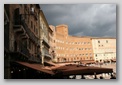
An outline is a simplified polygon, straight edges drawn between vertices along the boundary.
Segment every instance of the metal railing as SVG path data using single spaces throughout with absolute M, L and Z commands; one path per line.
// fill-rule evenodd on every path
M 29 36 L 31 40 L 32 39 L 37 45 L 38 43 L 39 38 L 35 36 L 35 35 L 28 27 L 26 23 L 24 17 L 23 19 L 24 15 L 20 15 L 21 19 L 21 22 L 25 30 Z
M 22 25 L 24 28 L 27 34 L 31 40 L 32 40 L 37 44 L 38 44 L 39 38 L 35 36 L 35 35 L 29 28 L 25 20 L 26 13 L 25 15 L 23 14 L 19 14 L 21 15 L 18 15 L 17 19 L 15 19 L 14 25 Z

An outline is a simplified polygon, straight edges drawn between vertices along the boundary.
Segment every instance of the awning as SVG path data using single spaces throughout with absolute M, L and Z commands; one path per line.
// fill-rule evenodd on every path
M 56 64 L 50 61 L 44 61 L 44 63 L 46 63 L 52 66 L 55 66 Z
M 75 65 L 66 65 L 68 66 L 64 65 L 66 66 L 62 66 L 52 69 L 55 71 L 59 71 L 63 74 L 61 75 L 94 75 L 94 73 L 98 74 L 105 73 L 109 73 L 113 72 L 113 69 L 111 68 L 105 68 L 97 67 L 89 66 Z
M 112 73 L 113 71 L 113 69 L 107 68 L 91 67 L 78 67 L 80 68 L 68 69 L 63 71 L 63 75 L 80 75 L 78 74 L 85 75 L 94 75 L 94 73 L 98 74 L 105 73 Z
M 54 72 L 50 69 L 48 69 L 39 64 L 34 64 L 33 62 L 33 64 L 25 62 L 16 61 L 16 63 L 21 64 L 22 65 L 33 69 L 36 70 L 49 74 L 54 75 Z

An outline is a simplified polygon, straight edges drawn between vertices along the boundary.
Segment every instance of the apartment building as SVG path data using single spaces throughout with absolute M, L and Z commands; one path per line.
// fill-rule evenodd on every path
M 56 54 L 57 62 L 76 62 L 84 60 L 93 60 L 93 51 L 92 46 L 91 37 L 84 37 L 72 36 L 68 35 L 68 26 L 66 25 L 59 25 L 57 26 L 56 27 Z
M 37 68 L 39 64 L 40 65 L 44 64 L 44 60 L 51 60 L 51 56 L 49 54 L 49 47 L 50 49 L 49 42 L 49 26 L 44 15 L 42 10 L 40 10 L 40 5 L 38 4 L 5 4 L 4 7 L 4 77 L 5 79 L 9 79 L 16 78 L 14 79 L 21 78 L 35 78 L 39 77 L 40 73 L 45 75 L 46 73 L 39 71 L 36 70 L 34 64 L 35 66 L 35 63 Z M 31 66 L 30 64 L 31 62 Z M 31 75 L 32 74 L 34 75 Z
M 55 63 L 55 54 L 56 56 L 55 49 L 56 45 L 55 44 L 55 27 L 51 25 L 49 25 L 50 30 L 49 33 L 49 42 L 50 46 L 49 53 L 52 57 L 52 59 Z
M 97 61 L 99 62 L 109 60 L 109 61 L 114 59 L 115 61 L 116 57 L 116 39 L 114 38 L 109 38 L 101 37 L 95 38 L 97 37 L 80 36 L 72 36 L 68 34 L 68 26 L 63 24 L 61 25 L 59 25 L 55 27 L 55 55 L 56 53 L 55 57 L 55 61 L 58 62 L 74 62 L 91 61 Z
M 40 10 L 40 15 L 39 13 L 40 17 L 40 43 L 41 49 L 40 47 L 41 53 L 41 57 L 42 63 L 43 65 L 45 61 L 49 61 L 53 58 L 52 57 L 49 51 L 50 47 L 51 36 L 50 38 L 51 34 L 52 36 L 52 31 L 49 26 L 44 14 L 42 10 Z
M 95 37 L 97 38 L 92 38 L 93 51 L 94 55 L 94 60 L 100 62 L 101 60 L 101 62 L 105 61 L 109 61 L 114 59 L 115 61 L 116 59 L 116 39 L 115 38 L 111 38 L 107 37 L 109 38 L 105 37 L 107 38 L 99 37 Z

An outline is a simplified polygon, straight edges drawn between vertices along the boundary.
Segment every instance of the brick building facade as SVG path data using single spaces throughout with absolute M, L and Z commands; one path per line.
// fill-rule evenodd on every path
M 36 78 L 41 76 L 36 76 L 34 76 L 38 74 L 39 75 L 40 72 L 36 72 L 38 71 L 30 68 L 35 68 L 31 66 L 30 67 L 26 67 L 26 65 L 24 65 L 18 64 L 18 61 L 29 63 L 35 63 L 41 65 L 42 63 L 42 53 L 44 52 L 45 58 L 49 52 L 49 35 L 48 30 L 49 32 L 49 26 L 45 19 L 45 17 L 42 13 L 42 9 L 41 11 L 40 8 L 39 4 L 5 4 L 4 7 L 4 77 L 5 79 L 16 78 Z M 40 42 L 41 40 L 40 40 L 43 34 L 44 34 L 43 38 L 42 39 L 42 43 Z M 45 29 L 42 32 L 42 23 L 44 27 L 43 29 Z M 42 22 L 41 23 L 40 17 L 42 18 Z M 42 45 L 45 48 L 41 49 Z M 34 75 L 29 75 L 32 74 Z M 25 74 L 26 72 L 26 76 Z
M 84 37 L 72 36 L 68 35 L 68 26 L 66 25 L 59 25 L 57 26 L 56 27 L 56 54 L 57 62 L 75 62 L 83 60 L 93 60 L 93 52 L 91 38 L 89 37 Z
M 102 62 L 107 61 L 116 60 L 116 39 L 114 38 L 110 38 L 109 37 L 107 38 L 108 37 L 104 38 L 97 37 L 99 38 L 95 37 L 97 38 L 92 38 L 93 49 L 94 53 L 93 51 L 94 55 L 94 60 L 100 62 L 101 61 Z
M 55 46 L 56 58 L 56 62 L 74 62 L 91 61 L 99 61 L 97 62 L 108 60 L 116 59 L 116 39 L 114 38 L 108 38 L 100 37 L 96 38 L 94 37 L 80 36 L 82 37 L 78 36 L 74 36 L 68 35 L 68 26 L 63 24 L 64 25 L 59 25 L 55 27 L 55 42 L 56 40 Z

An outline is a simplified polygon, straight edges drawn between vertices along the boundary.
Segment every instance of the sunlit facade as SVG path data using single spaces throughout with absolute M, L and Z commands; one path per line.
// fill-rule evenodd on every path
M 56 52 L 55 58 L 56 62 L 76 62 L 84 60 L 97 61 L 99 62 L 102 61 L 116 59 L 116 40 L 115 38 L 111 38 L 97 37 L 99 38 L 84 36 L 74 36 L 68 35 L 68 26 L 63 24 L 61 25 L 59 25 L 55 27 L 55 54 Z
M 114 38 L 92 38 L 93 50 L 94 56 L 94 60 L 97 61 L 106 61 L 107 60 L 116 59 L 116 39 Z

